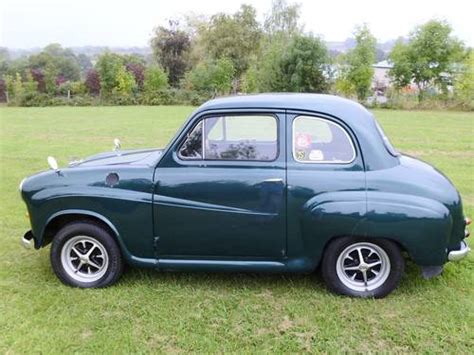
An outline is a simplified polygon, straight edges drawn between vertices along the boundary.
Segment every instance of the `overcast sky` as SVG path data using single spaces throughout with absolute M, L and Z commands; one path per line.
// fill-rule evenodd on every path
M 269 11 L 271 0 L 236 0 L 230 1 L 218 0 L 67 0 L 0 0 L 0 46 L 15 48 L 42 47 L 55 41 L 65 46 L 101 45 L 114 46 L 147 46 L 154 26 L 166 23 L 166 20 L 190 12 L 209 15 L 218 12 L 235 12 L 241 3 L 247 3 L 256 7 L 260 19 Z M 390 1 L 374 0 L 301 0 L 296 2 L 302 4 L 302 20 L 306 30 L 321 35 L 326 41 L 340 41 L 350 36 L 355 25 L 364 22 L 368 23 L 374 35 L 382 41 L 407 35 L 414 26 L 422 23 L 431 18 L 445 19 L 454 27 L 454 34 L 470 46 L 474 46 L 474 22 L 472 18 L 473 8 L 471 0 L 394 0 Z

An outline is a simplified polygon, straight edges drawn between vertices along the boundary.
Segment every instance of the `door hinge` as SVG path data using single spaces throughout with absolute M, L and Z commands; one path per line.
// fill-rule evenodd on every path
M 158 245 L 160 237 L 156 236 L 158 237 L 154 237 L 153 246 L 156 253 L 158 249 Z

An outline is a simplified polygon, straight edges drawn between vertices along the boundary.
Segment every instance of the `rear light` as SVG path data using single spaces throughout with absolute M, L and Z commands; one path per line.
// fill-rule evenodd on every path
M 470 232 L 467 227 L 468 226 L 471 224 L 472 220 L 468 217 L 466 217 L 465 220 L 465 227 L 466 225 L 465 232 L 465 238 L 469 237 L 470 233 Z

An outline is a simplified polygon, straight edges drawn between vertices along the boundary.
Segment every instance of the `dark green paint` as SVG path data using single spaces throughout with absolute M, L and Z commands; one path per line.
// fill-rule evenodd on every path
M 216 99 L 201 106 L 190 118 L 165 150 L 147 150 L 123 152 L 120 156 L 113 152 L 96 155 L 73 167 L 40 173 L 29 178 L 23 183 L 22 196 L 28 207 L 36 248 L 44 246 L 44 234 L 47 226 L 61 216 L 69 214 L 91 216 L 108 225 L 114 233 L 128 262 L 136 265 L 176 270 L 271 271 L 309 272 L 317 266 L 329 240 L 338 236 L 349 235 L 392 239 L 405 248 L 416 263 L 425 267 L 445 264 L 448 250 L 457 249 L 464 236 L 464 220 L 460 196 L 448 179 L 430 165 L 406 156 L 395 157 L 386 150 L 371 114 L 360 105 L 337 97 L 321 95 L 288 94 L 284 95 L 261 95 Z M 176 151 L 190 129 L 201 119 L 211 114 L 265 113 L 274 115 L 278 119 L 279 157 L 271 162 L 182 161 L 177 156 Z M 291 150 L 292 120 L 300 114 L 316 116 L 335 121 L 347 130 L 356 147 L 356 158 L 351 164 L 303 164 L 294 161 Z M 108 173 L 118 173 L 120 182 L 112 187 L 105 183 Z

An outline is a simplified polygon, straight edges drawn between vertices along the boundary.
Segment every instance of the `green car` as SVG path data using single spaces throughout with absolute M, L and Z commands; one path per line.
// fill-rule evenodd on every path
M 441 274 L 445 262 L 461 260 L 470 251 L 465 239 L 469 234 L 459 192 L 444 175 L 426 163 L 399 153 L 390 143 L 372 114 L 359 104 L 335 96 L 308 94 L 263 94 L 214 99 L 199 107 L 165 149 L 121 150 L 118 139 L 115 150 L 70 163 L 67 168 L 59 168 L 54 158 L 48 158 L 51 169 L 24 179 L 20 185 L 21 195 L 27 206 L 31 227 L 21 241 L 27 247 L 41 248 L 51 243 L 51 264 L 58 278 L 67 285 L 86 288 L 109 286 L 120 278 L 125 263 L 159 270 L 310 273 L 319 268 L 330 290 L 340 294 L 362 297 L 384 297 L 396 288 L 404 272 L 405 259 L 409 258 L 419 266 L 425 278 Z

